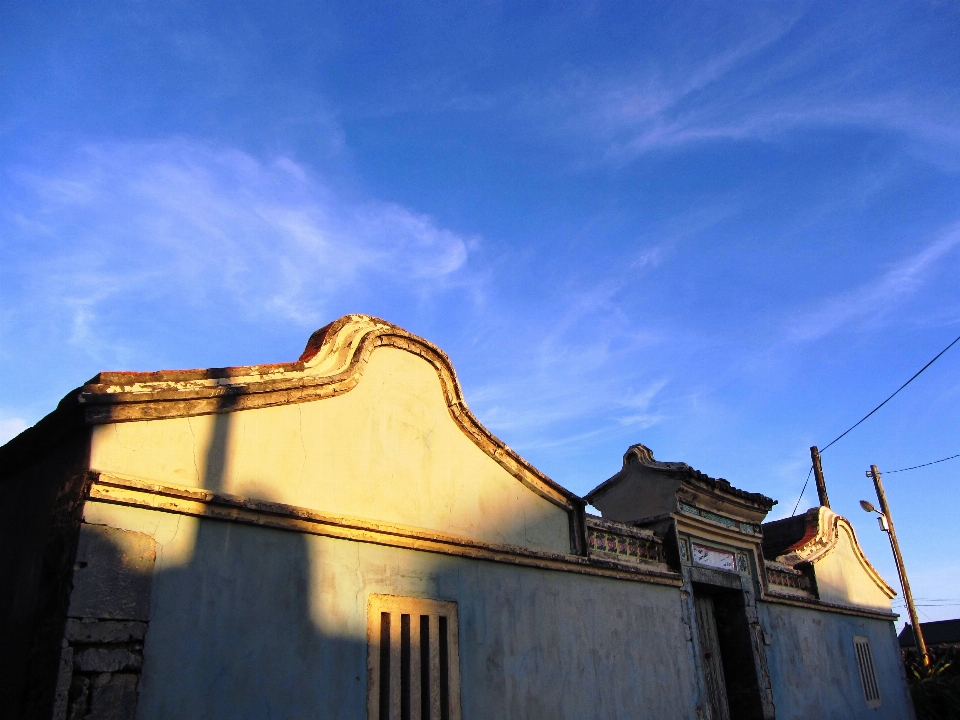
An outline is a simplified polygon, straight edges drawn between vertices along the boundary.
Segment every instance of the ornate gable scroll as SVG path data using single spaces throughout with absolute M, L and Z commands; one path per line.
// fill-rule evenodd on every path
M 778 560 L 792 567 L 800 563 L 813 564 L 821 599 L 825 601 L 851 605 L 889 608 L 889 600 L 896 595 L 896 591 L 888 585 L 866 558 L 857 540 L 855 532 L 849 521 L 822 505 L 815 513 L 811 513 L 811 520 L 815 520 L 800 542 L 789 548 Z
M 239 497 L 277 502 L 326 514 L 351 517 L 555 553 L 584 554 L 583 501 L 546 477 L 494 436 L 469 412 L 450 360 L 434 345 L 380 319 L 352 314 L 313 334 L 301 358 L 290 364 L 151 373 L 103 373 L 81 389 L 79 399 L 88 423 L 94 425 L 91 470 L 164 485 L 200 488 Z
M 433 344 L 381 319 L 360 314 L 345 316 L 314 333 L 299 360 L 293 363 L 196 370 L 148 372 L 102 372 L 81 388 L 78 401 L 86 408 L 87 423 L 97 424 L 192 416 L 306 402 L 342 395 L 356 387 L 375 349 L 390 346 L 415 355 L 431 365 L 438 375 L 450 414 L 466 435 L 511 474 L 540 495 L 557 505 L 569 509 L 583 506 L 580 498 L 553 481 L 524 460 L 483 426 L 467 407 L 452 364 L 447 356 Z

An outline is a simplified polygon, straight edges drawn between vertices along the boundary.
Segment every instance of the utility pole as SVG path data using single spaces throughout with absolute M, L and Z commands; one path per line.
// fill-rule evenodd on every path
M 827 493 L 821 462 L 820 454 L 817 445 L 810 448 L 811 457 L 820 506 L 824 506 L 830 509 L 830 504 Z
M 867 477 L 872 477 L 880 505 L 881 519 L 881 528 L 888 533 L 900 580 L 911 621 L 917 650 L 920 655 L 924 666 L 928 666 L 930 661 L 913 598 L 892 519 L 881 479 L 881 475 L 876 465 L 871 465 L 871 469 L 866 473 Z

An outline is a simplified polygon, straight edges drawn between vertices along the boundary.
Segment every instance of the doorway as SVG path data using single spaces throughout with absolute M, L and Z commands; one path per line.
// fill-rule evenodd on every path
M 763 711 L 756 660 L 742 592 L 697 583 L 694 587 L 694 603 L 705 686 L 713 720 L 763 720 Z
M 713 720 L 730 720 L 729 705 L 727 696 L 722 657 L 716 625 L 716 615 L 712 595 L 703 593 L 695 593 L 694 600 L 702 665 L 708 701 L 711 709 L 710 715 Z

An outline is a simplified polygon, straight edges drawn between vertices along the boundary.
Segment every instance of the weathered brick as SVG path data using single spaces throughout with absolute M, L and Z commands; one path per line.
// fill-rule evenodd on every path
M 80 672 L 92 672 L 109 673 L 124 670 L 139 670 L 142 665 L 142 657 L 126 649 L 115 649 L 91 648 L 74 653 L 74 670 Z
M 89 697 L 90 681 L 88 678 L 75 676 L 72 682 L 70 692 L 70 708 L 67 716 L 67 720 L 81 720 L 86 716 Z
M 84 720 L 134 720 L 137 701 L 137 684 L 138 676 L 131 674 L 116 674 L 114 675 L 101 675 L 94 681 L 90 706 L 90 713 Z
M 143 640 L 147 629 L 147 623 L 132 621 L 99 621 L 88 619 L 68 619 L 65 635 L 66 639 L 72 642 L 85 643 L 117 643 Z

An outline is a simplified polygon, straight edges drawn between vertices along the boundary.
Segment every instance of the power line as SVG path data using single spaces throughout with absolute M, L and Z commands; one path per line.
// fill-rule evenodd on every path
M 800 494 L 793 510 L 791 517 L 795 516 L 796 511 L 800 501 L 808 484 L 811 475 L 813 470 L 812 464 Z
M 939 353 L 893 393 L 856 423 L 821 449 L 819 453 L 823 452 L 845 436 L 871 416 L 881 408 L 928 368 L 955 344 L 960 340 L 959 335 Z M 791 516 L 794 516 L 807 486 L 813 470 L 812 464 Z M 921 465 L 888 472 L 900 472 L 938 463 L 955 458 L 960 456 L 956 455 L 944 459 Z
M 960 453 L 952 456 L 935 461 L 926 463 L 919 465 L 901 469 L 892 471 L 887 471 L 882 474 L 888 474 L 906 471 L 916 469 L 943 462 L 960 457 Z
M 837 442 L 880 409 L 929 367 L 955 344 L 960 340 L 960 335 L 945 348 L 914 375 L 902 385 L 892 394 L 860 420 L 820 450 L 820 454 Z
M 927 604 L 921 603 L 914 606 L 919 607 L 955 607 L 960 606 L 960 603 L 947 603 Z M 897 607 L 899 607 L 903 604 L 897 604 Z

